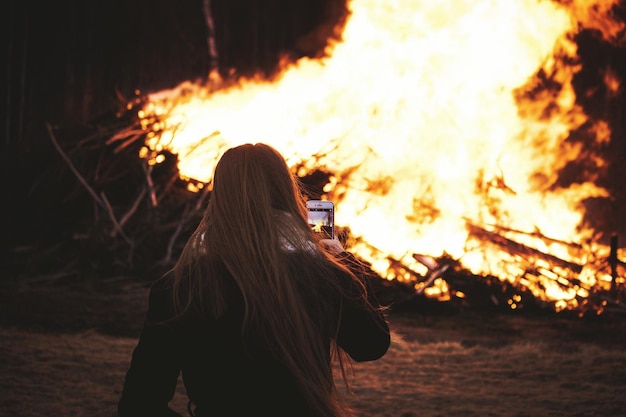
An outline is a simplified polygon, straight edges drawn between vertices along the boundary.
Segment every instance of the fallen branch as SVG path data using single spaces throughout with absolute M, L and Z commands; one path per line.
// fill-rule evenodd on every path
M 203 204 L 205 199 L 206 199 L 210 192 L 210 188 L 207 184 L 205 186 L 202 193 L 196 202 L 195 209 L 197 211 L 202 210 Z
M 546 241 L 560 244 L 579 249 L 582 249 L 582 245 L 578 243 L 572 242 L 568 242 L 548 237 L 544 235 L 537 231 L 535 232 L 528 232 L 510 228 L 504 226 L 496 225 L 489 225 L 489 226 L 502 231 L 515 233 L 538 238 L 544 241 Z
M 132 127 L 127 129 L 120 131 L 108 139 L 105 143 L 109 145 L 115 142 L 123 140 L 121 144 L 117 145 L 115 149 L 114 148 L 114 153 L 118 153 L 139 139 L 146 135 L 146 131 L 140 128 L 137 129 Z
M 183 213 L 176 229 L 170 238 L 166 252 L 165 257 L 160 262 L 164 264 L 168 264 L 171 262 L 173 250 L 173 247 L 184 226 L 190 217 L 189 213 L 194 211 L 190 209 L 191 204 L 189 202 L 185 207 Z
M 440 277 L 447 271 L 450 266 L 450 264 L 445 264 L 440 267 L 430 272 L 426 281 L 425 281 L 423 286 L 417 290 L 417 294 L 422 294 L 426 288 L 430 286 L 436 279 Z
M 111 236 L 113 237 L 119 232 L 126 242 L 132 247 L 133 245 L 132 241 L 128 238 L 122 229 L 116 218 L 113 210 L 104 192 L 102 192 L 101 195 L 103 201 L 104 201 L 107 211 L 112 222 L 114 226 L 114 230 L 112 231 Z
M 47 127 L 51 141 L 61 156 L 63 158 L 80 182 L 87 190 L 97 204 L 103 208 L 107 208 L 103 202 L 97 195 L 80 173 L 75 167 L 72 162 L 69 158 L 65 153 L 59 144 L 56 139 L 51 124 L 47 123 Z
M 149 188 L 150 196 L 153 207 L 157 207 L 158 206 L 158 202 L 151 175 L 151 167 L 149 167 L 147 163 L 142 163 L 141 165 L 143 169 L 148 187 Z
M 423 281 L 424 277 L 413 270 L 398 260 L 392 257 L 388 256 L 387 259 L 390 263 L 390 267 L 395 268 L 400 268 L 404 270 L 412 276 L 419 282 Z
M 467 222 L 467 224 L 470 234 L 483 241 L 487 241 L 495 244 L 511 252 L 524 256 L 535 256 L 543 259 L 549 262 L 569 269 L 577 273 L 581 273 L 583 266 L 569 261 L 564 260 L 553 255 L 542 252 L 540 250 L 532 248 L 507 238 L 495 232 L 489 231 L 479 226 Z
M 137 209 L 138 208 L 141 201 L 145 195 L 146 193 L 146 189 L 142 187 L 142 190 L 138 196 L 135 200 L 133 204 L 130 208 L 125 214 L 122 218 L 119 223 L 122 228 L 126 222 L 127 222 Z M 113 233 L 112 237 L 116 236 Z

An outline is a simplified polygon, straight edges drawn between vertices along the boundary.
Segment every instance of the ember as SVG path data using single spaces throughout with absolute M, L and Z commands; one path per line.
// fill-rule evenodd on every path
M 582 157 L 581 147 L 566 139 L 583 125 L 597 143 L 606 142 L 611 133 L 605 121 L 590 119 L 576 101 L 572 80 L 580 68 L 573 36 L 584 28 L 595 28 L 608 42 L 616 41 L 625 24 L 612 20 L 611 2 L 579 1 L 562 4 L 545 1 L 491 2 L 460 2 L 453 7 L 438 3 L 424 4 L 418 1 L 382 2 L 354 0 L 340 41 L 328 48 L 325 58 L 286 63 L 272 80 L 256 79 L 223 80 L 215 72 L 206 83 L 187 83 L 140 99 L 138 124 L 112 137 L 110 143 L 125 143 L 141 138 L 146 140 L 139 155 L 151 164 L 158 164 L 164 149 L 178 155 L 180 175 L 192 187 L 209 185 L 215 162 L 226 148 L 248 141 L 264 141 L 280 149 L 302 178 L 319 170 L 330 173 L 322 193 L 337 204 L 336 220 L 351 236 L 351 250 L 372 264 L 372 269 L 382 277 L 412 285 L 416 291 L 440 299 L 465 296 L 453 288 L 446 276 L 464 270 L 483 277 L 494 276 L 520 293 L 527 292 L 558 310 L 592 309 L 600 314 L 606 304 L 619 305 L 619 294 L 625 283 L 615 269 L 622 265 L 616 250 L 598 243 L 594 229 L 581 225 L 584 212 L 581 202 L 587 198 L 608 196 L 606 190 L 596 185 L 592 176 L 563 187 L 557 175 L 565 165 Z M 435 274 L 416 254 L 455 261 L 455 268 L 444 267 Z M 620 88 L 621 79 L 607 71 L 606 84 L 613 91 Z M 512 308 L 522 307 L 521 296 L 514 291 L 506 301 Z M 597 158 L 590 162 L 600 169 L 606 163 Z

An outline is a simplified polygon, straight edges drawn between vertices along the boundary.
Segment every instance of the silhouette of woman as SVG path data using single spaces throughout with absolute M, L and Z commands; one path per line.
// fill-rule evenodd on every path
M 338 372 L 349 388 L 346 371 L 350 361 L 372 361 L 384 356 L 390 344 L 390 334 L 383 307 L 375 301 L 358 269 L 355 258 L 345 251 L 338 240 L 317 240 L 307 222 L 305 201 L 297 180 L 278 151 L 264 143 L 240 145 L 227 150 L 217 164 L 210 198 L 202 220 L 188 241 L 173 269 L 154 282 L 150 290 L 146 319 L 127 372 L 118 406 L 118 416 L 178 416 L 168 405 L 175 393 L 178 378 L 181 373 L 189 402 L 188 413 L 197 416 L 235 416 L 266 415 L 274 417 L 343 417 L 353 415 L 335 386 L 335 376 Z

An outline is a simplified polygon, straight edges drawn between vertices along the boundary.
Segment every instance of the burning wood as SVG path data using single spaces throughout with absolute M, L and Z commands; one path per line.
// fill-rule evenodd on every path
M 442 276 L 449 269 L 451 265 L 447 263 L 439 265 L 435 259 L 429 256 L 420 254 L 413 254 L 412 256 L 419 262 L 420 262 L 428 268 L 428 274 L 425 281 L 422 284 L 417 290 L 417 294 L 422 294 L 436 279 Z
M 563 259 L 528 246 L 474 224 L 468 223 L 467 227 L 471 236 L 491 243 L 500 247 L 501 250 L 520 257 L 520 264 L 529 264 L 522 277 L 517 278 L 536 281 L 538 286 L 542 286 L 539 278 L 548 279 L 564 289 L 571 290 L 575 295 L 579 310 L 589 309 L 599 313 L 609 305 L 618 309 L 625 309 L 615 291 L 608 292 L 599 285 L 591 286 L 585 283 L 575 276 L 568 274 L 560 273 L 556 271 L 559 267 L 568 269 L 570 273 L 579 274 L 583 271 L 583 265 Z M 536 258 L 546 261 L 552 268 L 548 268 L 535 265 Z M 543 236 L 539 233 L 532 233 L 533 237 L 542 240 L 554 242 L 554 240 Z M 557 242 L 580 249 L 581 246 L 575 243 L 563 242 Z M 585 290 L 584 297 L 580 295 L 579 289 Z M 614 276 L 612 284 L 616 281 Z M 510 231 L 512 229 L 504 229 Z
M 468 223 L 467 226 L 471 236 L 481 240 L 495 244 L 499 246 L 510 253 L 519 255 L 527 259 L 533 257 L 539 257 L 553 264 L 567 268 L 577 273 L 582 272 L 582 266 L 573 262 L 567 261 L 550 254 L 542 252 L 538 250 L 514 241 L 495 232 L 487 230 L 474 224 Z M 549 240 L 538 233 L 535 233 L 534 236 L 540 239 Z M 579 246 L 575 244 L 570 244 L 573 246 Z
M 47 257 L 56 259 L 56 273 L 23 282 L 57 282 L 71 279 L 80 280 L 89 275 L 102 284 L 109 282 L 120 283 L 120 277 L 143 276 L 149 281 L 170 266 L 186 235 L 198 221 L 210 192 L 207 186 L 200 193 L 188 191 L 188 183 L 180 179 L 175 156 L 167 156 L 164 163 L 148 167 L 145 160 L 135 156 L 141 141 L 127 144 L 111 153 L 105 144 L 93 157 L 103 166 L 115 165 L 118 158 L 127 157 L 126 171 L 106 171 L 114 177 L 108 178 L 97 172 L 82 172 L 77 166 L 94 166 L 79 159 L 87 157 L 74 151 L 67 152 L 61 146 L 54 131 L 50 127 L 50 139 L 66 164 L 93 204 L 93 210 L 69 214 L 76 221 L 71 224 L 73 241 L 59 242 L 47 249 Z M 618 282 L 614 284 L 615 293 L 611 296 L 575 277 L 582 272 L 583 265 L 544 252 L 516 241 L 505 234 L 521 233 L 512 229 L 494 227 L 486 228 L 468 222 L 470 237 L 493 244 L 503 251 L 517 257 L 526 271 L 513 283 L 503 277 L 471 273 L 457 260 L 446 254 L 438 258 L 413 252 L 411 258 L 426 267 L 426 273 L 420 273 L 404 261 L 390 255 L 385 256 L 391 270 L 397 271 L 395 277 L 408 276 L 408 280 L 386 279 L 370 269 L 371 282 L 379 297 L 399 309 L 419 309 L 426 305 L 434 309 L 433 302 L 481 308 L 529 309 L 536 308 L 553 308 L 553 303 L 536 296 L 523 285 L 523 281 L 548 279 L 567 289 L 582 288 L 588 292 L 584 296 L 576 295 L 579 312 L 591 311 L 595 314 L 609 310 L 622 312 Z M 322 190 L 324 186 L 316 183 L 329 181 L 329 176 L 310 173 L 302 179 L 310 189 Z M 538 240 L 567 246 L 578 251 L 584 250 L 578 244 L 558 241 L 534 232 L 531 237 Z M 547 266 L 535 265 L 537 259 L 570 273 L 556 272 Z M 610 257 L 615 269 L 625 265 L 617 257 L 616 251 Z M 89 252 L 85 251 L 87 239 L 92 247 Z M 120 183 L 125 183 L 124 193 L 120 194 Z M 33 252 L 30 259 L 41 254 Z M 72 250 L 78 245 L 82 251 Z M 361 244 L 367 243 L 356 239 L 352 239 Z

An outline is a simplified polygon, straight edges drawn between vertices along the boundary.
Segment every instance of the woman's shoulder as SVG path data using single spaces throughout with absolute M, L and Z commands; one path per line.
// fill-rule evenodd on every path
M 168 318 L 172 312 L 172 277 L 170 271 L 154 281 L 150 286 L 148 296 L 148 305 L 147 320 L 151 322 L 159 322 Z

